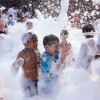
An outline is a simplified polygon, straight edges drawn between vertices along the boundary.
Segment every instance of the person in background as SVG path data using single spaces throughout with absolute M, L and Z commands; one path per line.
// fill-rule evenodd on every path
M 17 13 L 16 8 L 17 8 L 16 4 L 12 4 L 14 5 L 12 7 L 8 9 L 8 14 L 12 14 L 14 18 L 14 20 L 17 20 Z
M 20 7 L 19 6 L 16 10 L 17 14 L 17 22 L 21 22 L 22 14 L 22 8 Z
M 85 35 L 86 39 L 85 40 L 81 45 L 79 53 L 77 59 L 76 63 L 76 67 L 78 67 L 83 68 L 91 73 L 92 73 L 91 63 L 94 58 L 95 60 L 95 56 L 97 52 L 96 48 L 96 44 L 93 38 L 95 34 L 94 35 L 95 30 L 93 26 L 94 25 L 88 24 L 84 26 L 82 30 Z
M 2 19 L 2 11 L 0 11 L 0 34 L 8 34 L 8 26 L 6 21 L 3 17 Z
M 25 6 L 22 10 L 22 22 L 26 22 L 29 18 L 30 13 L 29 12 L 27 8 Z
M 37 35 L 36 35 L 31 32 L 29 32 L 25 33 L 22 37 L 22 40 L 25 47 L 21 52 L 20 51 L 16 59 L 12 65 L 11 67 L 11 71 L 13 75 L 16 75 L 17 74 L 20 67 L 21 66 L 22 66 L 21 68 L 23 69 L 23 73 L 21 81 L 23 91 L 25 95 L 26 96 L 31 97 L 37 95 L 38 93 L 37 86 L 38 88 L 37 84 L 39 76 L 40 62 L 40 53 L 37 46 L 38 46 L 38 40 Z
M 9 14 L 7 24 L 13 26 L 14 24 L 13 15 Z
M 69 32 L 65 29 L 63 29 L 62 31 L 61 29 L 60 36 L 61 41 L 60 46 L 62 47 L 66 42 L 69 49 L 70 48 L 68 57 L 67 58 L 67 66 L 71 66 L 73 63 L 74 61 L 75 63 L 74 51 L 73 53 L 72 47 L 70 41 L 69 43 L 67 39 L 68 39 Z
M 27 28 L 27 30 L 29 30 L 33 28 L 33 23 L 28 21 L 26 24 Z

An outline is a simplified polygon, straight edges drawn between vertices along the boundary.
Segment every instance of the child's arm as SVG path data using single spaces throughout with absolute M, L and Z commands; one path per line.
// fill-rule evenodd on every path
M 24 62 L 24 59 L 23 58 L 18 58 L 12 65 L 11 67 L 11 71 L 14 76 L 17 74 L 20 66 L 23 66 Z
M 67 42 L 62 46 L 61 51 L 61 56 L 57 64 L 56 65 L 56 71 L 61 70 L 59 69 L 63 70 L 65 68 L 66 64 L 65 60 L 67 56 L 68 56 L 70 52 L 69 53 L 70 47 L 67 43 Z

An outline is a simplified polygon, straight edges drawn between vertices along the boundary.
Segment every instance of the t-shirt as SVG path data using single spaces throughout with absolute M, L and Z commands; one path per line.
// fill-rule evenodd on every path
M 45 93 L 49 93 L 53 92 L 54 88 L 57 86 L 58 80 L 58 75 L 56 73 L 52 73 L 50 70 L 55 64 L 55 62 L 56 64 L 59 58 L 59 52 L 54 56 L 56 57 L 51 57 L 46 51 L 42 54 L 41 61 L 41 77 L 39 82 L 41 85 L 40 86 L 40 91 L 44 92 Z M 44 84 L 41 84 L 42 82 Z
M 10 22 L 12 21 L 8 21 L 7 24 L 13 26 L 14 25 L 14 21 Z
M 54 64 L 58 61 L 59 57 L 59 52 L 54 56 L 56 57 L 51 57 L 46 51 L 42 54 L 41 61 L 41 75 L 43 79 L 45 82 L 49 82 L 55 79 L 56 78 L 57 78 L 56 72 L 55 74 L 54 74 L 50 72 L 51 66 L 52 68 Z

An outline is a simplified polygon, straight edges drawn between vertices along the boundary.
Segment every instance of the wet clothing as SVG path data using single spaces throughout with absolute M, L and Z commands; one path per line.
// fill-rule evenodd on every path
M 25 95 L 29 97 L 30 97 L 34 96 L 38 94 L 37 85 L 38 80 L 31 80 L 26 78 L 22 78 L 21 81 L 22 89 Z
M 19 58 L 23 58 L 24 59 L 24 63 L 22 67 L 23 71 L 23 75 L 21 76 L 23 76 L 21 80 L 22 87 L 24 92 L 26 96 L 33 96 L 37 94 L 37 88 L 38 76 L 40 65 L 40 54 L 38 49 L 35 50 L 26 48 L 24 49 L 18 54 L 17 59 Z
M 88 69 L 90 66 L 90 62 L 88 61 L 88 57 L 87 52 L 88 54 L 88 48 L 86 44 L 82 44 L 80 50 L 80 52 L 78 56 L 77 66 L 79 66 L 85 69 Z
M 91 49 L 92 51 L 92 54 L 89 54 L 89 48 L 87 44 L 85 43 L 84 42 L 81 46 L 79 54 L 77 58 L 76 65 L 76 67 L 81 67 L 89 71 L 90 71 L 91 65 L 91 61 L 93 60 L 96 53 L 95 48 L 94 51 L 92 47 Z
M 47 92 L 50 91 L 51 91 L 51 90 L 54 85 L 54 83 L 56 83 L 57 78 L 58 80 L 58 74 L 57 76 L 55 72 L 55 74 L 51 72 L 50 73 L 51 66 L 52 68 L 54 64 L 57 63 L 57 62 L 59 58 L 59 52 L 54 56 L 56 57 L 51 57 L 46 51 L 42 54 L 41 61 L 41 82 L 42 80 L 44 84 L 43 87 L 41 87 L 42 90 Z

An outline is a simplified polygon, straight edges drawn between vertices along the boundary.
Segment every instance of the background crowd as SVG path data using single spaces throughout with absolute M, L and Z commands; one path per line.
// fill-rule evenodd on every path
M 91 25 L 92 23 L 95 28 L 98 22 L 99 24 L 100 14 L 100 4 L 98 3 L 99 4 L 95 4 L 90 0 L 87 3 L 85 0 L 83 1 L 74 0 L 70 0 L 68 11 L 66 12 L 68 16 L 68 19 L 71 24 L 71 27 L 81 28 L 85 25 L 90 23 Z M 7 22 L 8 25 L 12 25 L 13 27 L 14 23 L 15 22 L 25 22 L 28 20 L 26 19 L 32 18 L 32 12 L 26 7 L 20 7 L 19 5 L 19 7 L 15 4 L 13 4 L 13 6 L 9 8 L 5 8 L 2 12 L 2 18 L 4 18 Z M 46 13 L 45 15 L 45 10 L 44 9 L 44 14 L 43 11 L 41 11 L 42 15 L 43 13 L 44 15 L 44 17 L 48 17 L 50 16 L 56 20 L 57 18 L 56 12 L 57 13 L 59 14 L 60 10 L 61 10 L 59 5 L 57 9 L 56 10 L 55 15 L 53 11 L 53 14 L 51 14 L 52 10 L 51 8 L 51 13 L 49 9 L 49 11 L 46 11 L 47 12 L 49 13 L 47 15 Z M 36 17 L 35 14 L 34 17 Z M 67 21 L 66 22 L 67 24 Z

